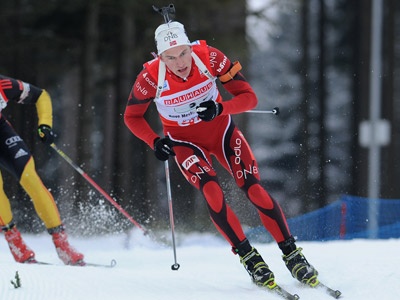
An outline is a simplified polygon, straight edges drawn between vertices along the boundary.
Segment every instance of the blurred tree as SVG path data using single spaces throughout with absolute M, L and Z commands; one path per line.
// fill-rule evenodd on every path
M 123 123 L 123 114 L 131 86 L 143 63 L 152 58 L 151 52 L 155 50 L 154 39 L 154 30 L 164 20 L 153 10 L 152 5 L 164 6 L 170 3 L 165 1 L 110 1 L 106 0 L 74 1 L 38 1 L 20 0 L 6 3 L 2 6 L 1 21 L 8 30 L 1 33 L 4 40 L 14 41 L 11 47 L 0 47 L 0 55 L 14 58 L 0 63 L 3 73 L 32 82 L 49 90 L 53 98 L 55 129 L 58 135 L 56 143 L 101 186 L 120 202 L 134 216 L 141 222 L 149 222 L 156 226 L 160 223 L 163 227 L 168 223 L 163 165 L 156 161 L 147 145 L 132 136 Z M 245 26 L 246 1 L 199 1 L 189 4 L 185 1 L 176 1 L 175 5 L 177 13 L 175 18 L 184 23 L 191 39 L 207 39 L 210 44 L 219 47 L 235 60 L 240 59 L 244 60 L 246 55 Z M 100 196 L 77 174 L 54 153 L 36 142 L 24 129 L 21 134 L 32 147 L 43 153 L 38 159 L 38 168 L 47 174 L 46 181 L 55 193 L 63 212 L 69 215 L 64 219 L 80 232 L 82 220 L 86 223 L 97 218 L 87 206 L 98 205 Z M 200 229 L 209 224 L 205 206 L 179 172 L 174 166 L 171 171 L 178 224 L 192 222 L 194 210 L 196 215 L 194 225 Z M 31 120 L 16 115 L 22 126 L 28 126 L 31 134 L 35 118 L 31 111 Z M 153 108 L 148 114 L 149 121 L 160 131 L 157 114 Z M 105 218 L 115 218 L 106 214 Z M 5 26 L 10 22 L 13 26 Z
M 306 141 L 309 139 L 308 134 L 308 128 L 310 121 L 309 113 L 308 112 L 309 108 L 310 86 L 311 84 L 308 79 L 309 75 L 310 51 L 309 14 L 309 0 L 303 0 L 301 4 L 301 45 L 302 53 L 300 66 L 301 84 L 302 86 L 301 101 L 299 109 L 303 116 L 303 119 L 300 126 L 300 141 Z M 309 173 L 310 153 L 309 143 L 304 142 L 300 148 L 302 157 L 299 162 L 299 169 L 304 171 L 305 175 Z M 311 184 L 308 176 L 303 176 L 300 180 L 300 185 L 307 191 L 312 191 Z M 302 210 L 306 211 L 307 207 L 303 207 Z

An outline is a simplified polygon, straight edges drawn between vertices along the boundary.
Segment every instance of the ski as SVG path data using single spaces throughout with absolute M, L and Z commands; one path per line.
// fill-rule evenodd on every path
M 278 295 L 284 299 L 291 300 L 297 300 L 301 298 L 296 294 L 292 294 L 290 293 L 279 285 L 277 284 L 276 283 L 274 287 L 270 287 L 266 286 L 262 287 L 264 289 L 270 292 L 274 293 Z
M 86 262 L 82 261 L 75 265 L 70 265 L 73 266 L 86 266 L 97 267 L 112 268 L 116 266 L 116 260 L 114 259 L 113 258 L 109 264 L 105 264 Z M 35 259 L 34 259 L 26 262 L 24 263 L 29 264 L 50 265 L 59 265 L 57 264 L 51 263 L 43 261 L 39 261 Z
M 296 294 L 292 294 L 290 293 L 286 290 L 280 286 L 278 285 L 275 286 L 275 287 L 270 290 L 274 292 L 274 293 L 280 296 L 284 299 L 293 300 L 297 300 L 301 298 Z
M 319 289 L 323 291 L 329 295 L 337 299 L 341 296 L 342 293 L 338 290 L 335 290 L 327 286 L 321 282 L 316 278 L 307 284 L 304 284 L 307 286 L 315 289 Z
M 112 259 L 110 263 L 108 264 L 89 263 L 85 262 L 84 266 L 100 267 L 111 268 L 115 267 L 117 263 L 115 259 Z
M 324 291 L 329 295 L 336 299 L 338 299 L 341 295 L 342 294 L 339 290 L 335 290 L 327 286 L 319 281 L 315 288 L 320 289 Z

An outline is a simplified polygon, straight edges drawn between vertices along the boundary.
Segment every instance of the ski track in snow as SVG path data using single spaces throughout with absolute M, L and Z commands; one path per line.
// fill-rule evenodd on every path
M 232 300 L 282 299 L 252 284 L 246 271 L 239 262 L 239 258 L 231 253 L 229 245 L 221 239 L 212 235 L 194 235 L 177 236 L 177 261 L 180 265 L 179 270 L 174 271 L 170 269 L 174 262 L 173 251 L 171 247 L 155 243 L 135 230 L 129 239 L 130 249 L 126 248 L 126 236 L 122 234 L 113 236 L 90 238 L 70 237 L 71 244 L 84 254 L 87 262 L 107 264 L 114 258 L 118 264 L 113 268 L 64 266 L 58 258 L 49 235 L 24 235 L 26 242 L 35 252 L 38 260 L 52 263 L 55 265 L 25 265 L 14 262 L 3 237 L 0 241 L 1 254 L 0 259 L 0 299 L 11 300 L 95 300 L 109 299 L 194 300 L 202 299 L 215 300 L 227 299 Z M 298 242 L 307 258 L 320 272 L 320 280 L 332 288 L 341 290 L 343 294 L 342 299 L 371 299 L 389 300 L 400 294 L 399 280 L 400 276 L 399 239 L 370 241 L 363 240 L 320 242 Z M 278 283 L 290 292 L 299 294 L 301 300 L 314 299 L 321 300 L 333 298 L 320 291 L 304 287 L 291 277 L 282 260 L 280 251 L 276 244 L 259 244 L 254 244 L 274 273 Z M 15 280 L 15 271 L 19 272 L 22 288 L 15 289 L 9 281 Z

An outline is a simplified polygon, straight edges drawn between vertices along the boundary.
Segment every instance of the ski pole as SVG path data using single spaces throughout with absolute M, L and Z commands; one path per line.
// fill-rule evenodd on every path
M 132 223 L 144 232 L 145 236 L 149 232 L 136 221 L 110 196 L 93 180 L 76 164 L 60 149 L 54 144 L 56 143 L 52 143 L 50 146 L 70 165 L 91 184 L 92 188 L 93 187 L 99 192 L 116 208 Z
M 256 113 L 269 114 L 278 115 L 279 113 L 279 107 L 276 107 L 271 110 L 249 110 L 244 112 L 247 113 Z M 196 110 L 197 112 L 201 112 L 206 110 L 208 108 L 204 107 L 197 107 Z
M 169 213 L 171 232 L 172 238 L 172 242 L 174 257 L 174 263 L 171 267 L 172 270 L 178 270 L 180 266 L 177 262 L 176 247 L 175 240 L 174 219 L 173 209 L 172 200 L 171 186 L 170 179 L 169 164 L 167 159 L 165 162 L 165 173 L 166 177 L 167 193 L 168 201 Z
M 269 114 L 278 115 L 279 113 L 279 107 L 275 107 L 271 110 L 254 110 L 244 111 L 247 113 L 252 113 Z

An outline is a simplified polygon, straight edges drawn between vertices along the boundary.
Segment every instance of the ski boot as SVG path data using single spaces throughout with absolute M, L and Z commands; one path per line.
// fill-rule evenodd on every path
M 21 236 L 21 234 L 14 224 L 7 226 L 2 228 L 5 233 L 5 238 L 8 243 L 11 252 L 16 262 L 23 263 L 31 263 L 36 262 L 34 252 L 26 245 Z
M 59 257 L 65 265 L 82 266 L 86 263 L 83 261 L 84 255 L 78 252 L 69 244 L 68 239 L 67 233 L 65 231 L 63 226 L 59 226 L 47 231 L 52 235 L 52 239 Z
M 297 248 L 293 236 L 287 240 L 281 243 L 279 243 L 279 247 L 285 252 L 285 250 L 290 253 L 282 256 L 282 257 L 289 271 L 291 272 L 292 276 L 302 283 L 309 285 L 313 287 L 317 285 L 318 281 L 317 277 L 318 273 L 316 269 L 311 265 L 310 265 L 301 251 L 304 249 L 300 248 Z
M 240 261 L 244 266 L 251 278 L 254 283 L 259 286 L 266 287 L 273 289 L 276 285 L 274 275 L 262 258 L 256 249 L 249 244 L 248 240 L 244 240 L 238 247 L 233 249 L 234 253 L 239 254 L 240 258 Z

